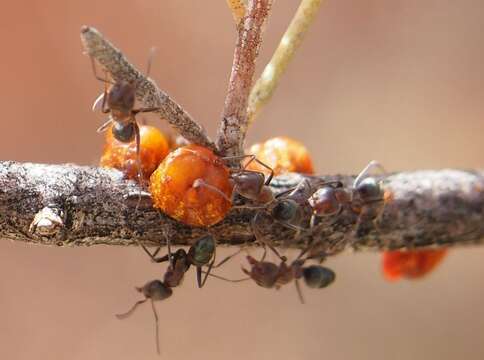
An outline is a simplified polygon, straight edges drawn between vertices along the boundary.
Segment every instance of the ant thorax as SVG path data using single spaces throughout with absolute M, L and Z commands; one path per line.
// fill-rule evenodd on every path
M 130 116 L 135 104 L 135 97 L 136 87 L 135 83 L 131 83 L 126 81 L 119 81 L 114 84 L 110 89 L 107 95 L 107 104 L 114 116 L 118 116 L 122 118 Z

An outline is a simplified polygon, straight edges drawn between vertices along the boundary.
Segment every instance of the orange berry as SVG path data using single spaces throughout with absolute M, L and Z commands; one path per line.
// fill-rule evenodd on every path
M 100 162 L 101 167 L 115 168 L 123 172 L 128 179 L 136 179 L 138 175 L 138 169 L 136 147 L 135 141 L 128 143 L 124 143 L 117 140 L 113 137 L 111 129 L 106 130 L 106 142 Z M 161 131 L 154 127 L 145 125 L 140 125 L 140 152 L 141 170 L 143 179 L 148 180 L 152 173 L 169 152 L 169 144 L 166 136 Z
M 443 259 L 447 253 L 447 249 L 427 249 L 423 250 L 401 251 L 400 250 L 383 252 L 382 257 L 382 270 L 386 279 L 390 281 L 395 281 L 401 278 L 414 279 L 420 278 L 431 272 Z
M 281 136 L 270 139 L 263 143 L 255 144 L 247 151 L 247 154 L 255 155 L 259 160 L 273 169 L 275 175 L 290 172 L 295 172 L 309 174 L 313 174 L 314 170 L 309 152 L 303 144 L 290 138 Z M 262 172 L 267 175 L 269 174 L 268 170 L 255 162 L 251 162 L 247 169 Z
M 230 172 L 221 160 L 209 149 L 193 144 L 178 148 L 170 153 L 151 176 L 150 181 L 150 189 L 154 206 L 173 218 L 188 225 L 197 226 L 209 226 L 217 223 L 223 219 L 231 207 L 232 185 L 230 181 Z

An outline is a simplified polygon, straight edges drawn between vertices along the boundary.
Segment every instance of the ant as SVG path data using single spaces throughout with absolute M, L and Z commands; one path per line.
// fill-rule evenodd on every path
M 373 177 L 367 176 L 372 168 L 377 168 L 384 173 L 385 171 L 381 165 L 375 161 L 371 161 L 359 174 L 355 179 L 351 191 L 344 188 L 342 182 L 336 181 L 332 187 L 325 184 L 316 191 L 309 197 L 308 202 L 313 211 L 310 222 L 310 228 L 314 227 L 316 222 L 316 218 L 332 216 L 337 216 L 342 213 L 345 206 L 349 205 L 360 210 L 362 206 L 375 202 L 380 202 L 383 198 L 382 191 L 380 183 Z
M 197 281 L 200 288 L 204 285 L 210 273 L 211 269 L 221 266 L 231 258 L 236 255 L 239 251 L 225 258 L 218 264 L 214 266 L 215 258 L 215 242 L 212 235 L 207 235 L 198 239 L 189 249 L 188 253 L 183 249 L 179 249 L 173 254 L 168 243 L 168 254 L 162 257 L 156 257 L 161 247 L 158 247 L 156 251 L 152 254 L 143 244 L 139 243 L 147 254 L 151 257 L 154 262 L 160 263 L 165 261 L 169 261 L 169 265 L 164 274 L 163 281 L 159 280 L 154 280 L 147 283 L 142 287 L 135 287 L 137 291 L 143 294 L 144 299 L 137 301 L 127 312 L 115 315 L 119 319 L 125 319 L 131 315 L 139 305 L 145 303 L 148 299 L 151 300 L 152 309 L 154 314 L 156 330 L 156 345 L 158 354 L 160 353 L 159 336 L 159 318 L 153 301 L 161 301 L 171 297 L 174 287 L 180 286 L 183 282 L 185 274 L 192 264 L 197 270 Z M 202 266 L 208 266 L 208 271 L 202 271 Z M 202 272 L 206 274 L 202 281 Z
M 125 319 L 131 315 L 136 309 L 140 305 L 144 303 L 149 299 L 150 300 L 155 319 L 156 339 L 156 343 L 157 353 L 160 354 L 159 333 L 159 319 L 154 302 L 155 301 L 161 301 L 171 297 L 172 293 L 173 293 L 172 288 L 165 283 L 159 280 L 154 280 L 145 284 L 144 286 L 135 288 L 138 292 L 142 293 L 145 298 L 136 302 L 127 312 L 120 314 L 116 314 L 117 319 Z
M 109 120 L 98 128 L 96 132 L 102 132 L 112 125 L 112 133 L 114 138 L 119 141 L 125 143 L 136 141 L 136 147 L 138 174 L 139 181 L 142 182 L 140 151 L 140 132 L 139 125 L 135 117 L 139 113 L 153 112 L 159 110 L 159 107 L 153 107 L 134 109 L 135 103 L 136 91 L 142 80 L 141 78 L 131 81 L 124 80 L 114 81 L 101 77 L 97 74 L 95 60 L 91 55 L 91 61 L 93 73 L 96 79 L 104 83 L 105 87 L 104 91 L 95 101 L 92 107 L 93 111 L 99 109 L 105 114 L 110 114 Z M 150 73 L 153 50 L 152 48 L 149 58 L 146 75 L 146 78 Z M 107 84 L 111 85 L 108 91 Z
M 333 283 L 336 277 L 335 273 L 329 268 L 317 265 L 304 266 L 305 262 L 313 256 L 303 258 L 308 249 L 302 251 L 296 259 L 288 266 L 287 259 L 282 259 L 279 265 L 268 261 L 264 261 L 267 252 L 264 246 L 264 253 L 259 261 L 249 255 L 246 257 L 251 267 L 250 271 L 242 267 L 242 271 L 250 277 L 234 280 L 225 278 L 215 274 L 209 275 L 225 281 L 234 282 L 245 281 L 251 279 L 258 285 L 265 288 L 272 288 L 279 289 L 284 285 L 294 281 L 300 302 L 303 304 L 305 303 L 300 286 L 299 281 L 301 277 L 309 288 L 324 288 Z
M 200 238 L 191 246 L 187 252 L 183 249 L 179 249 L 174 253 L 171 252 L 170 240 L 167 241 L 168 253 L 161 257 L 156 257 L 161 248 L 161 246 L 156 249 L 152 254 L 142 243 L 138 243 L 148 255 L 153 262 L 160 263 L 168 261 L 170 262 L 163 281 L 173 287 L 180 285 L 183 280 L 185 274 L 192 265 L 196 268 L 197 284 L 200 289 L 204 286 L 210 273 L 213 268 L 217 268 L 224 264 L 232 257 L 239 253 L 241 250 L 225 258 L 217 264 L 215 264 L 216 256 L 216 243 L 214 237 L 209 234 Z M 207 271 L 203 271 L 203 267 L 207 267 Z M 205 273 L 205 275 L 202 280 L 202 273 Z

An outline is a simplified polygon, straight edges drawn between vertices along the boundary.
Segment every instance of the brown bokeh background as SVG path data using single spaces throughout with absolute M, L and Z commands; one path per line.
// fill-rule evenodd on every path
M 484 44 L 482 40 L 484 4 L 481 0 L 436 0 L 418 1 L 401 0 L 327 1 L 272 101 L 249 134 L 251 143 L 280 133 L 304 140 L 313 154 L 319 173 L 356 172 L 372 159 L 379 159 L 390 171 L 445 167 L 476 168 L 483 167 L 484 97 Z M 195 289 L 192 274 L 170 300 L 159 304 L 163 357 L 175 359 L 440 359 L 482 359 L 484 355 L 483 248 L 454 249 L 440 268 L 423 281 L 388 284 L 381 278 L 378 254 L 344 254 L 327 262 L 339 276 L 335 285 L 323 291 L 305 290 L 307 305 L 300 305 L 293 286 L 278 292 L 262 289 L 251 283 L 236 286 L 212 280 L 202 291 Z M 0 40 L 3 46 L 0 69 L 3 134 L 0 144 L 1 159 L 34 162 L 96 164 L 103 138 L 94 131 L 104 119 L 89 108 L 102 87 L 93 77 L 87 56 L 82 55 L 78 32 L 83 23 L 97 27 L 141 68 L 145 67 L 149 47 L 158 47 L 151 76 L 214 135 L 224 98 L 236 34 L 225 1 L 172 0 L 94 1 L 34 0 L 4 4 L 0 18 Z M 102 247 L 75 249 L 46 248 L 0 241 L 0 359 L 155 359 L 153 318 L 149 306 L 140 309 L 131 319 L 120 322 L 112 314 L 126 310 L 138 297 L 132 287 L 161 275 L 160 265 L 151 264 L 139 249 Z M 275 2 L 260 60 L 259 70 L 269 57 L 297 5 L 297 0 Z M 242 257 L 223 268 L 224 276 L 239 277 Z

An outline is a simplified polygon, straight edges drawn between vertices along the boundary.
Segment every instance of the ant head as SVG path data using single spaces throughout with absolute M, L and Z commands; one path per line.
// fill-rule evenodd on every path
M 355 190 L 360 198 L 365 201 L 366 200 L 375 200 L 381 198 L 382 194 L 381 193 L 381 188 L 379 182 L 373 177 L 368 177 L 363 180 L 356 186 Z
M 330 269 L 322 266 L 313 265 L 303 268 L 303 275 L 306 285 L 311 288 L 323 288 L 329 285 L 334 281 L 336 276 L 334 272 Z
M 336 192 L 339 191 L 332 187 L 328 186 L 324 186 L 316 191 L 308 200 L 308 202 L 312 208 L 315 214 L 321 216 L 332 215 L 338 212 L 340 208 L 339 202 L 336 196 Z
M 262 261 L 258 261 L 250 256 L 246 256 L 248 261 L 251 266 L 251 270 L 250 272 L 244 269 L 243 269 L 245 273 L 251 277 L 259 286 L 267 288 L 272 288 L 275 284 L 278 279 L 279 273 L 279 267 L 273 263 Z
M 189 249 L 188 256 L 193 264 L 196 266 L 200 266 L 208 264 L 214 254 L 216 245 L 214 239 L 212 235 L 206 235 L 195 242 Z
M 172 289 L 159 280 L 154 280 L 147 283 L 141 288 L 137 288 L 138 291 L 142 293 L 147 298 L 154 300 L 164 300 L 172 295 Z
M 188 257 L 186 251 L 184 249 L 180 248 L 173 254 L 173 259 L 174 257 L 175 261 L 181 259 Z
M 113 137 L 117 140 L 124 143 L 128 143 L 134 140 L 135 136 L 135 127 L 134 123 L 131 122 L 127 123 L 113 122 L 112 131 Z
M 125 81 L 117 81 L 111 88 L 108 93 L 107 102 L 110 109 L 119 111 L 126 114 L 130 113 L 134 106 L 135 102 L 136 83 L 133 83 Z
M 298 213 L 299 206 L 294 200 L 288 199 L 284 199 L 277 201 L 276 205 L 272 208 L 271 213 L 272 216 L 275 220 L 283 222 L 289 222 L 295 218 Z

